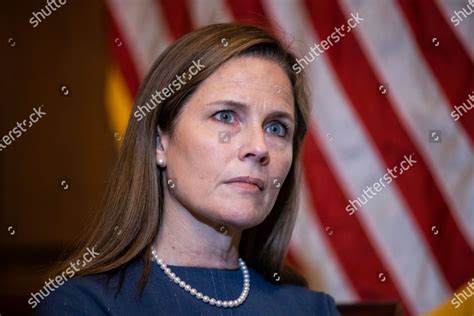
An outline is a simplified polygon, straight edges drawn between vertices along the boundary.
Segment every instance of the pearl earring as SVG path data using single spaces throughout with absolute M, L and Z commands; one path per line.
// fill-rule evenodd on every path
M 159 159 L 158 162 L 159 165 L 162 166 L 163 166 L 164 162 L 162 159 Z

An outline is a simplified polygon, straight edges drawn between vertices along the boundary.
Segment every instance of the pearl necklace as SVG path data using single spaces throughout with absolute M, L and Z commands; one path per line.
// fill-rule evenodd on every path
M 174 283 L 178 285 L 191 295 L 204 302 L 214 306 L 229 308 L 236 307 L 242 304 L 246 299 L 249 293 L 250 289 L 250 279 L 248 270 L 246 265 L 243 259 L 239 257 L 239 262 L 240 268 L 243 274 L 243 289 L 240 295 L 237 299 L 233 300 L 219 300 L 208 296 L 198 291 L 182 280 L 173 272 L 167 266 L 157 255 L 156 251 L 152 249 L 152 254 L 154 258 L 159 265 L 161 269 Z

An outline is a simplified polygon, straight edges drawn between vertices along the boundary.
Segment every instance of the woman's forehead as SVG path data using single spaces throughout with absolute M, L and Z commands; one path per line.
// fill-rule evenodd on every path
M 293 113 L 294 99 L 291 84 L 285 72 L 279 65 L 274 62 L 263 59 L 252 57 L 246 57 L 228 61 L 207 79 L 203 82 L 201 87 L 196 92 L 201 100 L 208 103 L 222 99 L 234 99 L 239 102 L 267 107 L 276 105 Z
M 250 81 L 254 84 L 258 84 L 261 86 L 271 86 L 278 85 L 282 87 L 288 86 L 291 89 L 291 83 L 284 69 L 276 62 L 268 59 L 246 56 L 248 57 L 240 57 L 231 59 L 220 66 L 209 78 L 215 77 L 215 79 L 224 82 L 232 82 L 237 84 L 240 82 L 244 83 Z

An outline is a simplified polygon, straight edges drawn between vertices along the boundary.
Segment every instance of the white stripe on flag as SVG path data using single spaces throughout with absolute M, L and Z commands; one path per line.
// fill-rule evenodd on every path
M 171 42 L 170 37 L 166 32 L 167 26 L 160 8 L 154 0 L 145 0 L 134 2 L 123 0 L 108 0 L 109 7 L 121 32 L 123 37 L 122 41 L 127 43 L 133 63 L 136 65 L 139 78 L 143 79 L 156 58 Z
M 355 34 L 361 43 L 363 48 L 370 58 L 377 75 L 388 84 L 388 96 L 394 105 L 409 133 L 412 136 L 432 173 L 435 180 L 451 209 L 456 222 L 472 247 L 474 243 L 474 231 L 471 227 L 474 223 L 474 153 L 464 129 L 451 118 L 449 104 L 440 87 L 434 79 L 430 70 L 418 49 L 409 28 L 403 21 L 399 7 L 388 1 L 366 2 L 355 0 L 346 0 L 341 3 L 346 9 L 346 13 L 357 12 L 366 19 L 355 29 Z M 441 130 L 442 143 L 429 143 L 429 130 Z
M 189 3 L 190 7 L 190 12 L 194 27 L 199 27 L 204 26 L 209 24 L 231 22 L 233 18 L 231 13 L 228 9 L 224 0 L 194 0 Z

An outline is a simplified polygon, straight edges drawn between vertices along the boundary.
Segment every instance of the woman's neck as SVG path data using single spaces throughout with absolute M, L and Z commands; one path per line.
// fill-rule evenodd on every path
M 233 231 L 228 227 L 213 223 L 208 220 L 201 218 L 187 210 L 181 205 L 171 202 L 164 210 L 160 230 L 156 238 L 153 246 L 159 256 L 165 263 L 169 265 L 202 267 L 226 269 L 237 269 L 239 266 L 238 259 L 239 255 L 238 251 L 241 235 L 241 231 Z

